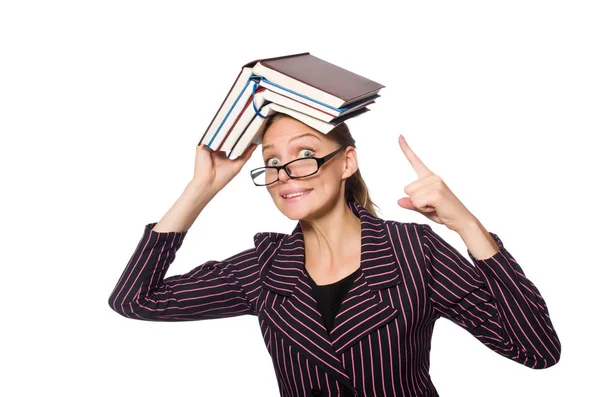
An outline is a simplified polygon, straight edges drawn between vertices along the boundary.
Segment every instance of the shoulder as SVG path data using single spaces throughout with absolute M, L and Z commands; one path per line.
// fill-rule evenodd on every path
M 422 235 L 423 231 L 427 229 L 431 230 L 431 226 L 427 224 L 415 222 L 406 222 L 391 220 L 381 220 L 385 228 L 391 233 L 404 236 L 413 236 Z
M 279 249 L 283 244 L 288 236 L 289 234 L 273 232 L 259 232 L 254 234 L 254 252 L 257 257 L 260 269 L 264 269 L 267 268 L 277 253 Z M 261 274 L 263 274 L 263 270 L 261 270 Z
M 270 232 L 259 232 L 254 235 L 254 241 L 255 247 L 263 246 L 266 242 L 268 244 L 275 242 L 279 242 L 290 235 L 284 233 Z
M 439 238 L 439 236 L 429 224 L 416 222 L 405 222 L 390 220 L 383 221 L 384 226 L 387 231 L 390 240 L 396 249 L 404 250 L 408 248 L 418 251 L 422 251 L 424 247 L 429 243 L 432 238 Z

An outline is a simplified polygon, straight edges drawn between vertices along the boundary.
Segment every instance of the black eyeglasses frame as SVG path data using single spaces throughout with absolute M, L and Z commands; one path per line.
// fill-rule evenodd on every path
M 299 179 L 307 177 L 316 174 L 324 163 L 335 156 L 338 153 L 350 145 L 345 145 L 328 154 L 320 158 L 314 157 L 307 157 L 295 159 L 284 164 L 279 166 L 269 166 L 259 167 L 254 169 L 250 171 L 250 175 L 253 182 L 256 186 L 266 186 L 270 185 L 279 181 L 279 170 L 284 169 L 288 176 L 292 179 Z M 307 159 L 313 159 L 317 161 L 317 170 L 310 174 L 302 176 L 292 176 L 287 168 L 288 165 L 297 161 L 304 160 Z M 255 171 L 262 170 L 266 171 L 267 168 L 273 168 L 277 170 L 278 178 L 274 181 L 270 183 L 266 184 L 257 184 L 254 180 L 253 174 Z

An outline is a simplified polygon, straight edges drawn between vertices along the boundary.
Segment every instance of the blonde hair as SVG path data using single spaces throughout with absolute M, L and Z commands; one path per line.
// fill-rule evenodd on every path
M 375 207 L 379 208 L 372 200 L 367 186 L 358 168 L 352 175 L 345 180 L 345 202 L 354 201 L 362 206 L 374 216 L 379 216 L 376 211 Z M 355 140 L 352 136 L 346 123 L 339 124 L 326 134 L 329 138 L 336 142 L 340 147 L 347 145 L 356 148 Z M 284 113 L 276 113 L 267 120 L 263 131 L 263 135 L 276 120 L 285 117 L 292 117 Z

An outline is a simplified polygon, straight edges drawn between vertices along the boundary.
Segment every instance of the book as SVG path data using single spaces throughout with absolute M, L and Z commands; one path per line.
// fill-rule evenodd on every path
M 269 81 L 288 88 L 334 107 L 339 108 L 361 99 L 377 94 L 384 86 L 371 80 L 316 57 L 307 52 L 302 54 L 286 57 L 258 61 L 253 68 L 255 74 L 265 77 Z
M 243 87 L 235 99 L 231 103 L 230 107 L 221 119 L 219 125 L 214 128 L 214 133 L 207 142 L 201 142 L 207 145 L 207 147 L 219 147 L 225 136 L 222 132 L 228 131 L 242 111 L 246 102 L 253 96 L 254 85 L 250 79 L 247 79 Z
M 300 101 L 267 89 L 260 87 L 255 92 L 253 96 L 246 101 L 244 108 L 222 140 L 220 145 L 216 147 L 216 151 L 227 151 L 231 150 L 238 137 L 243 133 L 256 114 L 257 109 L 261 109 L 265 103 L 275 103 L 326 122 L 333 122 L 340 117 L 345 117 L 351 113 L 357 111 L 370 104 L 374 103 L 373 99 L 356 102 L 356 105 L 346 107 L 343 113 L 327 110 L 323 110 L 306 101 Z
M 266 89 L 261 87 L 257 89 L 253 97 L 248 100 L 243 111 L 238 118 L 224 139 L 223 143 L 214 150 L 221 151 L 230 151 L 240 136 L 241 136 L 257 114 L 255 108 L 261 109 L 267 100 L 265 95 Z
M 252 68 L 252 67 L 261 60 L 255 60 L 244 65 L 238 75 L 218 109 L 201 139 L 199 144 L 203 144 L 207 145 L 207 150 L 212 144 L 213 138 L 215 138 L 223 124 L 224 120 L 231 116 L 235 118 L 237 116 L 233 110 L 233 107 L 239 102 L 241 94 L 249 84 L 249 78 L 254 74 Z M 302 54 L 294 54 L 281 57 L 271 58 L 267 58 L 273 60 L 278 58 L 291 57 Z
M 243 153 L 247 146 L 252 143 L 261 144 L 264 130 L 268 118 L 264 118 L 272 115 L 277 112 L 286 114 L 302 122 L 324 134 L 326 134 L 336 126 L 348 119 L 350 117 L 354 117 L 366 113 L 369 109 L 364 107 L 346 116 L 336 118 L 334 122 L 327 122 L 310 116 L 306 114 L 283 106 L 275 103 L 269 103 L 261 108 L 260 113 L 263 117 L 256 115 L 242 133 L 233 144 L 232 148 L 227 157 L 233 160 Z
M 324 112 L 335 116 L 336 117 L 352 110 L 359 106 L 366 105 L 373 103 L 376 98 L 380 97 L 379 93 L 361 100 L 353 102 L 349 105 L 340 108 L 336 108 L 332 106 L 329 106 L 302 95 L 288 88 L 279 86 L 263 78 L 260 81 L 259 85 L 266 88 L 271 91 L 275 92 L 294 100 L 309 105 L 309 106 L 320 110 Z
M 230 156 L 244 150 L 243 143 L 247 145 L 260 139 L 256 134 L 262 131 L 259 127 L 264 125 L 264 119 L 256 114 L 265 104 L 273 105 L 264 110 L 268 115 L 275 111 L 282 111 L 300 119 L 306 120 L 308 125 L 318 125 L 318 130 L 328 131 L 343 120 L 359 115 L 369 110 L 365 107 L 373 103 L 379 96 L 378 92 L 385 86 L 304 52 L 285 56 L 255 60 L 244 65 L 199 142 L 212 150 L 235 150 Z

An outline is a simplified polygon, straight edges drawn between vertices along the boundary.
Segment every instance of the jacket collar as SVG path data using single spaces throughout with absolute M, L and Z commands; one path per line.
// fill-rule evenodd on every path
M 401 267 L 390 237 L 388 225 L 385 221 L 369 212 L 363 206 L 351 200 L 348 205 L 356 216 L 360 218 L 361 230 L 361 246 L 360 269 L 335 318 L 332 330 L 328 333 L 314 297 L 305 267 L 305 255 L 304 238 L 299 221 L 291 234 L 273 233 L 256 233 L 255 242 L 257 247 L 263 288 L 282 297 L 281 304 L 259 310 L 259 315 L 265 319 L 282 338 L 348 387 L 353 386 L 340 361 L 340 355 L 370 333 L 383 326 L 397 316 L 399 311 L 380 299 L 379 290 L 392 287 L 402 282 Z
M 400 277 L 398 265 L 392 258 L 393 252 L 389 234 L 384 220 L 372 214 L 359 204 L 351 200 L 348 204 L 354 214 L 360 219 L 361 229 L 361 245 L 368 244 L 361 251 L 360 266 L 369 287 L 375 290 L 392 286 L 398 284 Z M 288 296 L 292 294 L 298 281 L 308 276 L 304 266 L 305 248 L 304 237 L 299 221 L 291 234 L 273 233 L 258 233 L 254 240 L 263 240 L 259 235 L 268 235 L 270 240 L 276 244 L 272 257 L 263 259 L 270 259 L 273 263 L 269 266 L 262 266 L 263 287 L 273 292 Z M 385 261 L 379 253 L 385 253 Z

